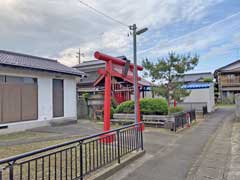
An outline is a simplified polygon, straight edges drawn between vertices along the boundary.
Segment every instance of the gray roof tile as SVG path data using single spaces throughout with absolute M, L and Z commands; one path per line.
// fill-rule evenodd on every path
M 21 67 L 25 68 L 29 68 L 37 70 L 41 70 L 53 72 L 68 74 L 73 75 L 80 76 L 84 75 L 84 72 L 78 70 L 64 65 L 60 63 L 56 60 L 34 56 L 30 55 L 12 52 L 0 50 L 0 64 L 4 65 Z

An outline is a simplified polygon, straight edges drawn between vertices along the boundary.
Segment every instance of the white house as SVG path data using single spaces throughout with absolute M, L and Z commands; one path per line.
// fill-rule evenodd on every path
M 0 134 L 16 131 L 22 131 L 31 128 L 48 125 L 51 120 L 56 121 L 62 119 L 76 119 L 76 85 L 77 79 L 82 77 L 84 73 L 75 69 L 71 68 L 59 63 L 57 60 L 48 59 L 19 53 L 4 51 L 0 50 Z
M 206 103 L 208 112 L 210 112 L 214 111 L 215 107 L 214 92 L 214 83 L 210 82 L 205 82 L 200 83 L 191 83 L 184 85 L 183 84 L 183 88 L 189 90 L 190 92 L 189 96 L 185 97 L 184 100 L 185 103 L 191 103 L 195 104 L 202 103 Z
M 213 74 L 210 72 L 204 72 L 200 73 L 197 73 L 185 74 L 177 79 L 177 81 L 183 83 L 182 89 L 183 88 L 189 90 L 190 92 L 189 96 L 188 96 L 184 98 L 182 103 L 180 103 L 183 107 L 186 106 L 186 108 L 197 109 L 202 109 L 202 107 L 207 105 L 207 109 L 209 113 L 210 112 L 214 111 L 215 107 L 214 91 Z

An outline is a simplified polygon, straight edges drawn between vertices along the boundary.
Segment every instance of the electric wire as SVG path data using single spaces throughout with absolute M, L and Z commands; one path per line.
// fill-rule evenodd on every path
M 128 27 L 130 26 L 112 17 L 101 11 L 90 5 L 86 3 L 81 0 L 78 0 L 81 4 L 97 13 L 105 17 L 106 18 L 110 19 L 111 21 L 115 21 L 114 22 L 126 27 Z

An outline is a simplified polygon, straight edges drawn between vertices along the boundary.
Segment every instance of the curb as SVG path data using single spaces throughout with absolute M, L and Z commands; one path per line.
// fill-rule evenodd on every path
M 116 172 L 120 170 L 129 164 L 133 162 L 144 155 L 145 154 L 145 150 L 142 151 L 138 152 L 137 152 L 128 156 L 126 159 L 122 160 L 120 164 L 110 164 L 109 166 L 105 167 L 104 167 L 100 169 L 94 174 L 90 176 L 85 178 L 85 179 L 90 180 L 105 180 L 116 173 Z

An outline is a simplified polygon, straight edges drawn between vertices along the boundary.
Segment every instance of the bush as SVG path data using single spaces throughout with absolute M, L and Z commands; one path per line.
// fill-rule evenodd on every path
M 115 113 L 133 113 L 134 111 L 134 101 L 126 101 L 117 106 L 116 111 L 115 109 Z
M 170 107 L 169 109 L 169 113 L 172 114 L 176 113 L 184 111 L 183 110 L 183 108 L 181 107 Z
M 159 98 L 154 98 L 156 99 L 150 98 L 140 99 L 140 104 L 141 114 L 151 114 L 160 115 L 164 115 L 168 113 L 168 108 L 166 100 Z M 134 101 L 126 101 L 117 106 L 115 113 L 134 113 Z

